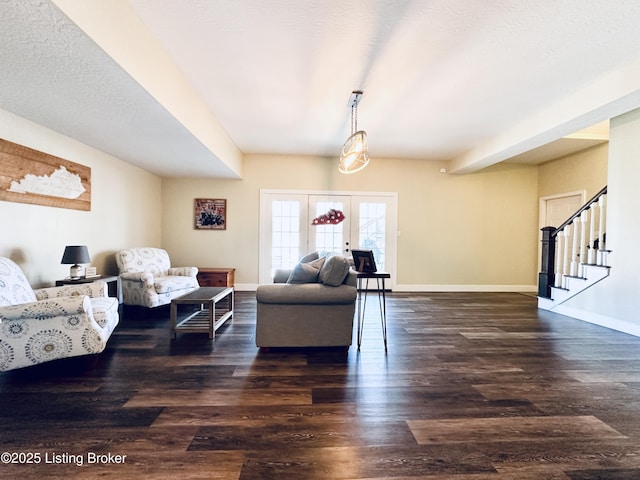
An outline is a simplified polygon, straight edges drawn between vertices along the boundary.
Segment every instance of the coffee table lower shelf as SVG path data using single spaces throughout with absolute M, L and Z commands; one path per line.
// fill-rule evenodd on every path
M 202 287 L 190 293 L 177 298 L 173 299 L 171 303 L 171 314 L 172 336 L 175 339 L 178 332 L 208 333 L 211 340 L 215 337 L 215 331 L 219 329 L 228 319 L 232 318 L 233 314 L 234 295 L 233 288 L 215 287 Z M 199 305 L 201 309 L 190 314 L 184 319 L 177 321 L 178 305 Z

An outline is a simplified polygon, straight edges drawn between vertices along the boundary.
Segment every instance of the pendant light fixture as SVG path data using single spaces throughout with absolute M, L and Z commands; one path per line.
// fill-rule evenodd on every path
M 353 91 L 349 100 L 349 106 L 351 109 L 351 134 L 344 143 L 340 158 L 339 169 L 340 173 L 347 174 L 355 173 L 365 168 L 369 162 L 369 157 L 367 141 L 367 135 L 365 131 L 357 129 L 357 108 L 363 94 L 363 91 Z

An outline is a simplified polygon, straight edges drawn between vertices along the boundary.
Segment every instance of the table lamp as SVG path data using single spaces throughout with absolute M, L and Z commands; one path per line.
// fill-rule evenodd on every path
M 68 264 L 72 265 L 70 268 L 70 279 L 79 279 L 83 268 L 80 264 L 90 263 L 90 258 L 88 250 L 86 246 L 66 246 L 62 257 L 61 264 Z

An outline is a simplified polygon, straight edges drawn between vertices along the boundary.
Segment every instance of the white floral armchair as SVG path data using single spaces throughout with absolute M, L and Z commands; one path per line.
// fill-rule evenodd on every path
M 199 285 L 196 277 L 198 272 L 197 267 L 171 267 L 169 255 L 165 250 L 157 248 L 134 248 L 119 251 L 115 255 L 123 290 L 123 304 L 128 305 L 137 305 L 151 308 L 171 303 L 172 299 L 197 289 Z
M 62 358 L 99 353 L 105 349 L 108 340 L 119 321 L 118 308 L 118 299 L 108 297 L 106 282 L 98 282 L 33 290 L 19 267 L 8 258 L 0 257 L 0 371 L 12 370 Z

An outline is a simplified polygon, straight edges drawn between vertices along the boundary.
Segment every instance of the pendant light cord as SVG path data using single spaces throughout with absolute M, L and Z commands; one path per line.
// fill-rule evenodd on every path
M 353 135 L 357 130 L 357 102 L 352 106 L 351 119 L 351 134 Z

